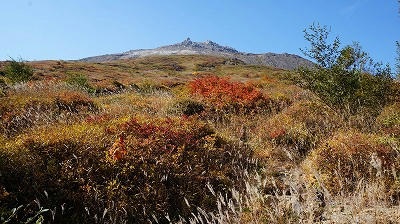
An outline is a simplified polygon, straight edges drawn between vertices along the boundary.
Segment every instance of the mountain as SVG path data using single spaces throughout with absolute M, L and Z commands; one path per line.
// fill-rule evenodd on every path
M 265 65 L 290 70 L 302 66 L 308 67 L 313 65 L 312 62 L 297 55 L 284 53 L 282 54 L 271 53 L 259 54 L 240 52 L 233 48 L 226 46 L 222 46 L 212 41 L 200 42 L 194 42 L 189 38 L 183 41 L 183 42 L 171 45 L 159 47 L 154 49 L 147 49 L 131 50 L 126 52 L 115 54 L 110 54 L 85 58 L 78 60 L 85 62 L 101 62 L 142 57 L 158 55 L 206 55 L 219 56 L 238 59 L 248 64 L 259 65 Z

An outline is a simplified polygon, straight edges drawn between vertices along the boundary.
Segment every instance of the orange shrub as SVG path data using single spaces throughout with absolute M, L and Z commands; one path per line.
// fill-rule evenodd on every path
M 189 87 L 192 94 L 200 96 L 204 98 L 204 99 L 218 108 L 222 108 L 233 105 L 237 105 L 243 107 L 255 107 L 261 102 L 266 100 L 266 97 L 262 93 L 262 92 L 250 84 L 246 84 L 239 82 L 232 82 L 227 78 L 222 78 L 214 76 L 206 76 L 208 77 L 199 78 L 194 80 L 189 83 Z
M 124 142 L 124 137 L 122 136 L 120 136 L 118 140 L 113 144 L 112 148 L 109 149 L 108 154 L 108 155 L 112 157 L 110 158 L 114 161 L 120 160 L 121 159 L 125 156 L 127 151 L 126 150 L 126 146 Z
M 65 110 L 71 112 L 88 111 L 95 110 L 96 108 L 94 102 L 86 95 L 82 93 L 78 92 L 74 92 L 70 91 L 72 92 L 64 92 L 56 95 L 55 103 L 58 109 L 61 110 Z
M 112 115 L 108 113 L 102 113 L 98 114 L 94 114 L 88 115 L 85 119 L 86 122 L 89 123 L 94 123 L 92 124 L 107 122 L 105 121 L 110 121 L 112 119 Z

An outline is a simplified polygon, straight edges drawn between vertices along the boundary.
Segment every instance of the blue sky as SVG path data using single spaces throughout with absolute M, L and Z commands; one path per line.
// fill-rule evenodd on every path
M 377 60 L 394 64 L 395 52 L 395 41 L 400 39 L 400 15 L 398 11 L 399 5 L 396 0 L 279 0 L 207 0 L 203 1 L 179 0 L 138 1 L 134 0 L 0 0 L 0 44 L 0 60 L 5 60 L 11 57 L 29 60 L 58 59 L 75 59 L 102 54 L 123 52 L 131 49 L 150 48 L 180 42 L 188 37 L 195 41 L 213 40 L 218 43 L 236 48 L 237 50 L 255 53 L 274 52 L 278 53 L 287 52 L 301 55 L 299 48 L 306 46 L 302 31 L 312 23 L 317 22 L 331 26 L 333 35 L 339 35 L 344 44 L 357 41 Z

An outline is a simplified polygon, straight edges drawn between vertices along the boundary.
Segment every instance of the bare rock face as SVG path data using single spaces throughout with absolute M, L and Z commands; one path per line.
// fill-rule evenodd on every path
M 240 52 L 233 48 L 226 46 L 222 46 L 212 41 L 208 40 L 204 42 L 193 42 L 189 37 L 182 42 L 171 45 L 164 46 L 153 49 L 145 49 L 133 50 L 122 53 L 97 56 L 85 58 L 78 61 L 89 62 L 100 62 L 124 59 L 136 58 L 149 56 L 164 55 L 203 55 L 218 56 L 236 59 L 238 59 L 248 64 L 273 66 L 279 68 L 292 70 L 301 66 L 308 67 L 313 66 L 312 62 L 297 55 L 284 53 L 284 54 L 269 53 L 261 54 L 255 54 Z

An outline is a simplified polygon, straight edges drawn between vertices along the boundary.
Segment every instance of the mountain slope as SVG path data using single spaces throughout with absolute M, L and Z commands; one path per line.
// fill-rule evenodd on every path
M 284 69 L 294 69 L 301 66 L 305 66 L 307 67 L 312 66 L 312 62 L 297 55 L 289 54 L 285 53 L 281 54 L 272 53 L 256 54 L 240 52 L 231 47 L 223 46 L 211 41 L 201 42 L 193 42 L 188 38 L 182 42 L 171 45 L 159 47 L 154 49 L 145 49 L 133 50 L 122 53 L 97 56 L 84 58 L 79 61 L 88 62 L 101 62 L 142 57 L 160 55 L 204 55 L 219 56 L 239 59 L 248 64 L 271 66 Z

